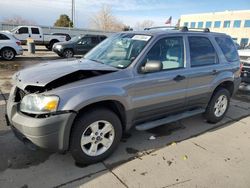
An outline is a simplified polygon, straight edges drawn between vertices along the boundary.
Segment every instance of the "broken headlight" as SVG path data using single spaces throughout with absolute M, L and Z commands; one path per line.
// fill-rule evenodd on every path
M 23 112 L 33 114 L 44 114 L 56 111 L 59 103 L 59 97 L 57 96 L 49 96 L 38 94 L 31 94 L 24 96 L 24 97 L 21 102 L 20 109 Z

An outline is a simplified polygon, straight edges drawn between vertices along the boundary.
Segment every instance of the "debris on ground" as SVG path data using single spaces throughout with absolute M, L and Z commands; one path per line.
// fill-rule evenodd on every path
M 153 136 L 150 136 L 149 140 L 155 140 L 156 138 L 156 137 L 152 135 Z
M 187 160 L 188 159 L 187 155 L 185 155 L 181 158 L 184 160 Z
M 172 163 L 173 162 L 168 160 L 167 163 L 169 167 Z

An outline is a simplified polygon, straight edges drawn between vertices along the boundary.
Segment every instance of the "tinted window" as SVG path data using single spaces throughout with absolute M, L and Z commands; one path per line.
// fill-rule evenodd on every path
M 98 44 L 100 42 L 98 37 L 92 37 L 91 40 L 92 44 Z
M 108 37 L 104 36 L 101 36 L 100 39 L 102 41 L 106 39 Z
M 85 37 L 81 39 L 78 43 L 78 44 L 82 44 L 80 45 L 85 44 L 91 44 L 91 38 L 89 37 Z
M 0 35 L 0 40 L 9 40 L 9 37 L 5 36 L 7 35 L 1 34 Z
M 250 27 L 250 20 L 245 20 L 244 27 Z
M 239 59 L 237 51 L 235 46 L 233 42 L 230 38 L 226 37 L 215 37 L 216 41 L 220 47 L 227 60 L 231 62 L 234 61 L 238 60 Z
M 184 22 L 184 26 L 188 27 L 188 22 Z
M 230 28 L 230 21 L 224 21 L 223 27 L 226 28 Z
M 39 29 L 37 28 L 31 28 L 32 34 L 40 34 Z
M 206 28 L 210 28 L 212 24 L 212 22 L 211 21 L 207 21 L 206 24 L 205 28 L 206 26 Z
M 241 22 L 240 20 L 235 20 L 233 26 L 235 28 L 240 28 Z
M 26 27 L 23 27 L 19 28 L 18 32 L 19 30 L 19 34 L 27 34 L 28 32 L 28 28 Z
M 195 28 L 196 22 L 191 22 L 190 28 L 191 26 L 191 28 Z
M 198 28 L 203 28 L 203 22 L 198 22 Z
M 215 64 L 217 61 L 217 56 L 213 46 L 212 45 L 209 39 L 205 37 L 188 37 L 189 41 L 190 52 L 191 62 L 191 67 L 201 66 Z
M 162 39 L 157 42 L 151 49 L 148 53 L 144 61 L 145 63 L 148 61 L 152 60 L 161 61 L 163 65 L 163 69 L 165 70 L 172 69 L 180 68 L 184 67 L 184 58 L 183 45 L 183 41 L 182 37 L 171 37 L 163 39 Z
M 215 21 L 214 24 L 214 28 L 220 28 L 220 26 L 221 22 L 219 21 Z

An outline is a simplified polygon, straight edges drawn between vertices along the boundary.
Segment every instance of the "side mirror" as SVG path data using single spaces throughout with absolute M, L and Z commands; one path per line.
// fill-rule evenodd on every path
M 19 34 L 19 30 L 16 30 L 15 34 Z
M 151 60 L 147 62 L 146 62 L 145 66 L 141 68 L 141 71 L 144 73 L 149 73 L 161 71 L 163 67 L 163 65 L 161 61 Z

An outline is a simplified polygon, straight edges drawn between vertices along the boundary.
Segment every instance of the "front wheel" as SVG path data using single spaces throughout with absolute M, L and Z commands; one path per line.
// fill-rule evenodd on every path
M 112 154 L 112 153 L 118 145 L 121 138 L 122 133 L 122 129 L 121 122 L 117 115 L 113 112 L 107 109 L 94 109 L 94 110 L 86 112 L 75 120 L 74 126 L 72 131 L 71 138 L 70 150 L 73 157 L 77 163 L 84 164 L 89 164 L 98 162 L 103 160 L 107 157 Z
M 68 58 L 72 58 L 74 55 L 73 51 L 70 49 L 65 49 L 63 52 L 63 57 Z
M 220 88 L 219 90 L 215 92 L 215 93 L 212 97 L 209 103 L 205 113 L 205 117 L 208 121 L 208 122 L 212 123 L 216 123 L 223 119 L 229 107 L 230 101 L 230 94 L 228 90 L 224 88 Z

